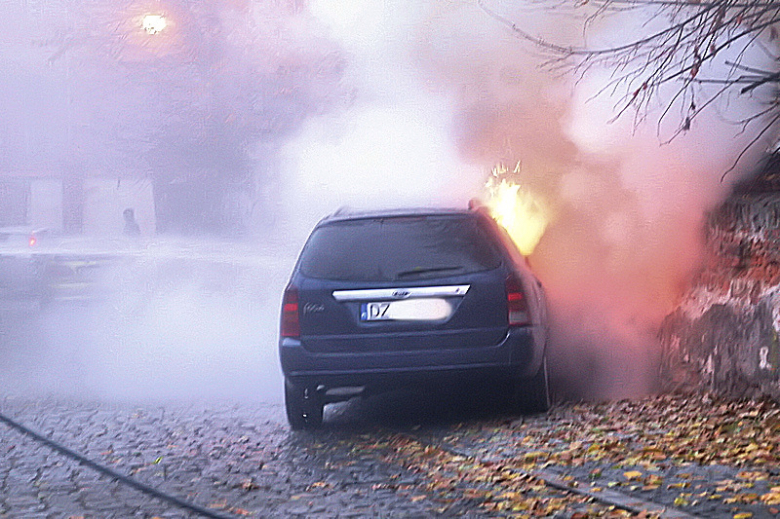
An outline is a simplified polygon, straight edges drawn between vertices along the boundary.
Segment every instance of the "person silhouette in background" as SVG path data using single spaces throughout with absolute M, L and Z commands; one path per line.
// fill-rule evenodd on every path
M 123 212 L 125 222 L 124 229 L 124 234 L 128 236 L 140 236 L 140 228 L 134 217 L 134 210 L 131 208 L 126 208 Z

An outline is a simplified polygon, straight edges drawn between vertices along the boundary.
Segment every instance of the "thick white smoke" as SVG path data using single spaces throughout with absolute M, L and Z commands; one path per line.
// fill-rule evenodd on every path
M 479 166 L 461 160 L 457 144 L 452 138 L 452 117 L 457 109 L 457 101 L 452 93 L 426 81 L 410 53 L 415 44 L 420 23 L 426 15 L 428 5 L 411 2 L 339 2 L 326 0 L 311 3 L 311 10 L 329 27 L 329 35 L 342 43 L 349 62 L 344 79 L 353 88 L 351 101 L 344 112 L 311 119 L 300 134 L 284 148 L 283 166 L 284 180 L 283 210 L 289 219 L 310 226 L 321 217 L 343 206 L 361 208 L 402 206 L 465 205 L 470 198 L 479 193 L 484 173 Z
M 3 396 L 19 395 L 26 396 L 54 395 L 58 397 L 130 401 L 260 401 L 278 403 L 282 402 L 282 379 L 276 350 L 279 300 L 290 268 L 286 260 L 293 252 L 271 243 L 242 245 L 228 242 L 179 242 L 147 243 L 133 252 L 116 255 L 80 287 L 66 277 L 53 299 L 39 308 L 36 301 L 0 301 L 0 326 L 3 332 L 0 347 L 4 358 L 0 379 Z M 94 250 L 71 249 L 70 253 L 82 263 L 88 263 Z M 77 299 L 67 300 L 66 295 L 77 295 Z M 65 283 L 74 283 L 69 292 Z
M 530 259 L 550 293 L 555 319 L 553 356 L 559 376 L 575 397 L 631 396 L 653 390 L 658 352 L 655 330 L 697 265 L 703 214 L 727 194 L 730 186 L 719 179 L 753 136 L 730 123 L 717 108 L 696 121 L 690 131 L 664 144 L 679 121 L 672 112 L 661 126 L 655 126 L 665 104 L 663 91 L 657 108 L 651 107 L 645 124 L 636 125 L 631 113 L 613 122 L 621 91 L 606 89 L 612 71 L 595 69 L 583 78 L 542 69 L 540 53 L 482 10 L 476 2 L 397 1 L 369 3 L 317 0 L 310 5 L 352 55 L 350 74 L 356 84 L 354 107 L 338 119 L 315 121 L 290 147 L 295 208 L 308 207 L 318 214 L 343 204 L 362 203 L 369 205 L 460 203 L 481 194 L 479 187 L 494 164 L 519 165 L 519 180 L 551 208 L 548 230 Z M 500 2 L 492 7 L 527 31 L 566 45 L 582 41 L 582 25 L 576 17 L 530 3 Z M 593 25 L 591 44 L 602 46 L 621 41 L 651 27 L 643 18 L 630 18 Z M 732 121 L 759 108 L 758 99 L 733 99 L 721 106 Z M 739 179 L 743 169 L 736 169 L 728 180 Z M 740 166 L 755 162 L 755 153 Z

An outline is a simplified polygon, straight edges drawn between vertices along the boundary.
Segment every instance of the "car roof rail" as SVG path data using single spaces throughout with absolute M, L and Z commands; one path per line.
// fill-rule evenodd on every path
M 340 207 L 331 215 L 334 216 L 339 216 L 351 213 L 352 212 L 352 208 L 346 205 Z
M 478 198 L 471 198 L 468 203 L 468 209 L 471 211 L 485 213 L 490 214 L 489 208 Z
M 326 215 L 322 220 L 325 221 L 336 218 L 347 216 L 353 213 L 353 209 L 350 207 L 345 205 L 340 207 L 332 213 Z

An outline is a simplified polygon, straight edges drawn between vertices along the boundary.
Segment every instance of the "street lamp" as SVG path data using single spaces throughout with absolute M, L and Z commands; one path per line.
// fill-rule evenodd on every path
M 163 15 L 149 14 L 144 16 L 142 23 L 143 29 L 149 34 L 154 35 L 159 33 L 166 28 L 167 24 L 166 18 Z

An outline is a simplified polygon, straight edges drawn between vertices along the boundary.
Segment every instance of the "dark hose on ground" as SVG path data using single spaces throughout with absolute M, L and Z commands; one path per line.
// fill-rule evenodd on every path
M 212 519 L 233 519 L 234 516 L 221 514 L 215 511 L 181 499 L 119 473 L 84 456 L 24 426 L 1 413 L 0 414 L 0 421 L 45 445 L 75 460 L 79 463 L 146 494 L 179 507 Z

